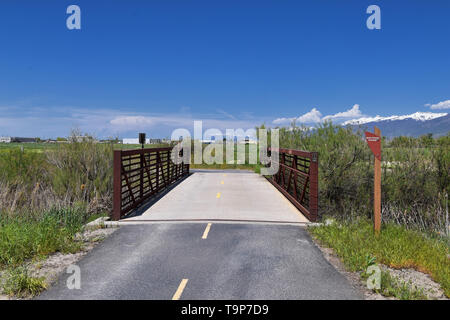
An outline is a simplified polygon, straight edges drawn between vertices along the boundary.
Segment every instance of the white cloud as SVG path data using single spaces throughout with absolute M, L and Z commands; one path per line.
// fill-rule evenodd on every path
M 296 119 L 294 118 L 278 118 L 272 121 L 275 124 L 280 125 L 285 124 L 289 124 L 294 120 Z
M 150 117 L 138 116 L 119 116 L 109 121 L 114 126 L 129 126 L 141 128 L 143 127 L 147 127 L 152 125 L 155 123 L 154 119 Z
M 355 104 L 351 109 L 341 112 L 339 112 L 333 115 L 328 115 L 323 117 L 320 111 L 315 108 L 308 112 L 303 115 L 296 118 L 279 118 L 274 120 L 273 123 L 278 125 L 289 124 L 294 120 L 298 123 L 316 123 L 321 122 L 327 120 L 333 120 L 337 122 L 342 121 L 348 119 L 353 119 L 363 117 L 363 115 L 359 108 L 359 104 Z
M 426 107 L 431 107 L 429 108 L 435 110 L 438 109 L 450 109 L 450 100 L 445 100 L 447 101 L 443 101 L 436 104 L 425 104 Z
M 296 121 L 300 123 L 316 123 L 321 121 L 321 117 L 322 115 L 320 111 L 319 111 L 315 108 L 312 109 L 312 110 L 297 118 Z
M 321 121 L 321 117 L 322 115 L 320 111 L 315 108 L 312 109 L 312 110 L 296 118 L 279 118 L 272 121 L 274 122 L 272 123 L 281 125 L 284 124 L 289 124 L 293 121 L 295 120 L 297 124 L 298 123 L 316 123 Z
M 220 115 L 221 114 L 230 119 L 236 120 L 236 117 L 229 113 L 221 109 L 217 109 L 217 111 Z
M 343 112 L 340 112 L 333 115 L 329 115 L 322 118 L 323 121 L 328 120 L 336 120 L 334 119 L 340 120 L 352 118 L 358 118 L 363 116 L 363 115 L 359 108 L 359 104 L 355 104 L 352 108 Z

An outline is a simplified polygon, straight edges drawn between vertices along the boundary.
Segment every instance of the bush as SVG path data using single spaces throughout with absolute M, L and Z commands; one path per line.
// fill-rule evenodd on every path
M 51 183 L 51 187 L 54 193 L 59 199 L 63 199 L 69 203 L 82 202 L 87 204 L 89 212 L 93 212 L 97 213 L 104 210 L 110 210 L 112 203 L 112 188 L 113 144 L 97 144 L 92 140 L 78 141 L 74 140 L 73 142 L 61 145 L 58 150 L 50 150 L 46 152 L 48 167 L 47 174 Z
M 79 140 L 71 139 L 72 143 L 63 143 L 42 153 L 18 149 L 7 150 L 0 153 L 0 213 L 7 214 L 22 211 L 43 212 L 53 207 L 61 208 L 75 206 L 84 205 L 89 213 L 98 213 L 110 210 L 112 202 L 112 178 L 113 144 L 99 144 L 90 139 Z

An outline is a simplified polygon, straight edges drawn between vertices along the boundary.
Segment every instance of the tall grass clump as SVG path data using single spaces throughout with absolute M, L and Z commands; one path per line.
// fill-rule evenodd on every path
M 61 145 L 57 151 L 52 150 L 46 151 L 46 160 L 48 164 L 46 172 L 49 178 L 51 187 L 57 197 L 67 203 L 86 203 L 88 211 L 93 212 L 106 211 L 110 210 L 112 199 L 112 188 L 113 144 L 100 144 L 96 143 L 91 139 L 81 141 L 76 141 Z
M 110 210 L 112 200 L 112 144 L 100 144 L 87 137 L 81 139 L 75 132 L 71 143 L 62 143 L 57 146 L 40 153 L 16 148 L 0 152 L 0 213 L 10 215 L 25 211 L 29 214 L 34 214 L 45 211 L 51 208 L 61 208 L 84 205 L 88 213 L 97 213 Z
M 74 235 L 81 230 L 83 224 L 86 219 L 86 211 L 82 209 L 67 208 L 65 209 L 52 209 L 44 212 L 38 216 L 31 216 L 26 214 L 10 216 L 0 215 L 0 268 L 11 267 L 17 267 L 28 260 L 40 256 L 45 256 L 54 252 L 74 252 L 80 249 L 80 244 L 73 241 Z

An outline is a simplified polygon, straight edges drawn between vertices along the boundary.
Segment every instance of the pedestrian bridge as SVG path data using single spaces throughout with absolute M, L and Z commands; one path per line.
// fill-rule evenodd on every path
M 274 176 L 266 177 L 251 171 L 239 170 L 190 170 L 189 164 L 175 164 L 170 160 L 171 147 L 154 149 L 116 150 L 114 156 L 114 206 L 113 219 L 129 223 L 198 221 L 203 222 L 251 222 L 293 224 L 304 224 L 316 219 L 317 213 L 317 154 L 303 151 L 279 149 L 279 170 Z

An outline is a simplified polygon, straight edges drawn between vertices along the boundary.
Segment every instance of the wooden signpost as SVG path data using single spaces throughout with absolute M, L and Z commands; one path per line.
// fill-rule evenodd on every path
M 374 133 L 369 132 L 365 132 L 366 140 L 375 157 L 374 166 L 374 229 L 376 234 L 379 234 L 381 226 L 381 133 L 380 128 L 374 127 Z

